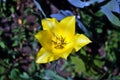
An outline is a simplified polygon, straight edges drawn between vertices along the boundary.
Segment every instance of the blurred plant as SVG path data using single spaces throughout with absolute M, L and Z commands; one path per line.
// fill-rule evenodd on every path
M 104 1 L 105 0 L 91 0 L 87 1 L 77 0 L 68 0 L 69 3 L 76 7 L 83 8 L 91 5 L 97 3 L 95 2 L 100 3 Z
M 5 0 L 0 0 L 0 55 L 0 80 L 17 80 L 15 79 L 22 80 L 50 80 L 48 79 L 57 80 L 65 80 L 106 80 L 104 79 L 113 80 L 119 80 L 120 78 L 120 41 L 119 37 L 120 35 L 119 30 L 120 19 L 119 21 L 120 13 L 120 0 L 62 0 L 64 1 L 58 0 Z M 41 30 L 41 19 L 43 18 L 50 17 L 55 18 L 58 20 L 60 20 L 68 16 L 74 16 L 72 15 L 76 16 L 76 32 L 79 33 L 83 33 L 87 35 L 92 41 L 92 43 L 87 46 L 83 48 L 75 54 L 71 54 L 71 56 L 69 56 L 67 61 L 63 59 L 59 59 L 56 63 L 52 62 L 47 64 L 36 64 L 35 61 L 36 53 L 41 47 L 37 42 L 34 36 L 37 32 Z
M 106 5 L 101 6 L 101 10 L 100 11 L 104 13 L 111 22 L 112 23 L 117 26 L 120 26 L 120 22 L 119 18 L 114 15 L 113 12 L 118 13 L 120 14 L 120 5 L 119 1 L 115 0 L 113 0 L 109 1 Z M 102 0 L 91 0 L 87 1 L 77 0 L 76 1 L 72 0 L 68 0 L 69 4 L 70 3 L 74 6 L 80 8 L 84 8 L 89 6 L 93 4 L 96 4 L 97 1 L 98 6 L 100 2 L 100 4 L 106 1 Z

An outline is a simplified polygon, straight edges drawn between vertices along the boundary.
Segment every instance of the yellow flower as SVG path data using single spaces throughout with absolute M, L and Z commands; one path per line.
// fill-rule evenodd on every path
M 75 34 L 75 16 L 70 16 L 65 18 L 59 22 L 54 18 L 50 18 L 44 19 L 42 21 L 43 30 L 39 32 L 35 35 L 36 39 L 39 41 L 42 46 L 42 47 L 38 53 L 37 55 L 36 62 L 37 63 L 47 63 L 58 59 L 61 58 L 67 59 L 68 55 L 72 52 L 73 48 L 76 52 L 77 51 L 84 46 L 91 42 L 85 35 L 81 34 Z

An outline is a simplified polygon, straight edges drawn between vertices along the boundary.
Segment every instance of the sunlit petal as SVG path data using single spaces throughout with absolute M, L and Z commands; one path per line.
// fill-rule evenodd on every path
M 43 30 L 48 30 L 54 27 L 58 24 L 58 21 L 54 18 L 45 18 L 47 19 L 43 19 L 42 22 Z
M 38 41 L 39 41 L 42 46 L 43 47 L 47 50 L 51 50 L 52 48 L 52 33 L 50 31 L 44 30 L 39 32 L 35 35 L 35 36 Z
M 41 48 L 37 55 L 36 62 L 37 63 L 47 63 L 58 59 L 58 57 L 53 55 L 53 54 L 47 51 L 43 48 Z
M 53 31 L 56 35 L 61 36 L 64 38 L 66 38 L 67 41 L 71 41 L 69 40 L 73 39 L 73 37 L 75 33 L 75 16 L 70 16 L 65 18 L 57 25 L 58 26 L 54 28 Z
M 76 34 L 75 37 L 75 46 L 74 44 L 75 51 L 77 51 L 83 47 L 84 46 L 90 43 L 91 42 L 85 35 L 81 34 Z
M 68 55 L 72 52 L 74 46 L 72 42 L 70 43 L 68 43 L 68 44 L 63 47 L 65 48 L 59 49 L 53 48 L 52 51 L 54 54 L 55 55 L 65 59 L 67 59 Z
M 72 51 L 74 49 L 72 48 L 70 49 L 69 49 L 65 52 L 60 55 L 61 58 L 66 59 L 67 59 L 67 58 Z

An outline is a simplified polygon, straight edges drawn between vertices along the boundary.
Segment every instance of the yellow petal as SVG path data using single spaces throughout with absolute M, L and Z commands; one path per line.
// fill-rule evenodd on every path
M 58 24 L 58 21 L 54 18 L 45 18 L 47 19 L 43 19 L 42 22 L 43 30 L 49 30 L 54 27 Z
M 55 34 L 59 36 L 61 36 L 67 40 L 68 42 L 71 41 L 71 38 L 72 40 L 75 33 L 75 16 L 70 16 L 68 17 L 67 17 L 62 20 L 61 21 L 57 26 L 52 29 Z
M 50 31 L 45 30 L 38 32 L 35 36 L 35 38 L 39 41 L 43 48 L 44 47 L 47 51 L 48 49 L 48 51 L 52 49 L 52 33 Z
M 75 37 L 75 46 L 74 44 L 75 51 L 77 51 L 83 47 L 84 46 L 92 42 L 84 35 L 82 34 L 76 34 Z
M 51 53 L 47 51 L 43 48 L 41 48 L 37 55 L 36 62 L 37 63 L 47 63 L 58 59 L 60 57 L 55 56 Z
M 68 49 L 66 52 L 61 54 L 60 57 L 66 59 L 67 59 L 67 58 L 70 54 L 72 52 L 73 48 L 72 49 Z
M 63 45 L 64 48 L 60 49 L 53 48 L 52 51 L 55 56 L 58 56 L 62 58 L 67 59 L 67 58 L 72 51 L 74 46 L 72 41 L 71 43 L 67 43 L 64 47 Z

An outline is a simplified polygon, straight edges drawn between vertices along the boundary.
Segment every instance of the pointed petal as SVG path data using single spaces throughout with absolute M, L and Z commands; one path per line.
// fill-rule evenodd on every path
M 82 34 L 76 34 L 75 37 L 75 46 L 74 44 L 75 51 L 77 51 L 83 47 L 84 46 L 92 42 L 84 35 Z
M 54 27 L 53 32 L 58 36 L 62 36 L 64 39 L 65 37 L 67 41 L 71 41 L 71 38 L 72 40 L 75 33 L 75 16 L 70 16 L 68 17 L 67 17 L 62 20 L 61 21 L 57 26 L 58 27 Z
M 72 49 L 67 50 L 65 53 L 63 53 L 59 56 L 64 59 L 68 59 L 67 58 L 70 54 L 72 51 Z
M 52 48 L 52 33 L 50 31 L 44 30 L 39 32 L 35 35 L 35 38 L 39 41 L 42 46 L 43 47 L 47 50 L 51 50 Z
M 36 62 L 37 63 L 49 63 L 50 62 L 58 59 L 59 58 L 55 56 L 51 53 L 47 51 L 43 48 L 41 48 L 37 55 Z
M 48 30 L 54 27 L 58 24 L 58 21 L 54 18 L 45 18 L 47 19 L 43 19 L 42 22 L 43 30 Z

